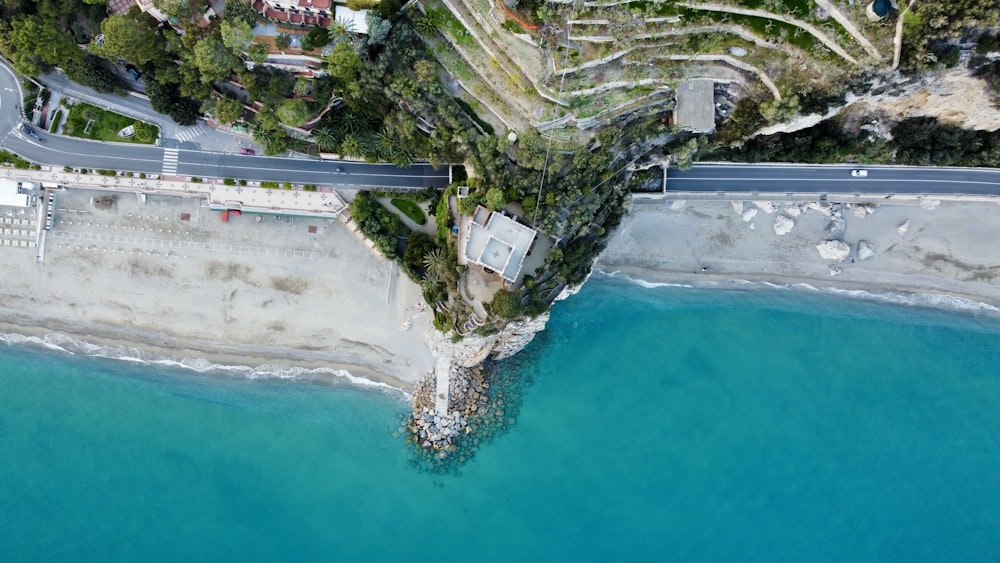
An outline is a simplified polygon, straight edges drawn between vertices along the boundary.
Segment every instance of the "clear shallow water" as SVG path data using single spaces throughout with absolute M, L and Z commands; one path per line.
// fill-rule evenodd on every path
M 515 427 L 478 452 L 455 476 L 416 471 L 404 443 L 391 435 L 408 406 L 391 394 L 291 381 L 247 381 L 6 347 L 0 348 L 0 547 L 6 560 L 404 560 L 615 560 L 746 561 L 995 560 L 1000 554 L 1000 321 L 782 291 L 714 292 L 674 288 L 645 289 L 614 280 L 592 280 L 579 296 L 557 305 L 549 330 L 516 360 L 501 367 L 526 381 Z

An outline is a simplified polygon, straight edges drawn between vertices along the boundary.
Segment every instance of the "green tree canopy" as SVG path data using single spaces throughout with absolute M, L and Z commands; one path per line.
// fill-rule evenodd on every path
M 81 62 L 85 55 L 76 45 L 71 35 L 63 32 L 59 29 L 57 21 L 44 19 L 38 16 L 21 16 L 13 19 L 0 38 L 0 49 L 14 64 L 16 71 L 29 76 L 38 75 L 46 65 L 65 66 Z
M 352 45 L 348 42 L 337 42 L 329 57 L 329 71 L 331 75 L 345 82 L 352 82 L 356 80 L 363 66 L 360 56 Z
M 193 50 L 193 63 L 200 73 L 201 82 L 206 83 L 213 81 L 227 78 L 242 66 L 242 60 L 226 47 L 218 36 L 213 34 L 198 41 Z
M 223 44 L 235 54 L 245 51 L 253 40 L 254 36 L 251 26 L 244 21 L 240 20 L 233 22 L 227 21 L 222 22 L 220 28 Z
M 142 65 L 156 58 L 161 50 L 157 43 L 157 37 L 155 29 L 128 16 L 112 14 L 101 23 L 101 31 L 105 38 L 101 45 L 94 46 L 93 50 L 98 54 L 107 57 L 121 57 L 134 63 Z
M 245 23 L 249 26 L 253 26 L 256 23 L 258 15 L 254 9 L 251 1 L 247 0 L 227 0 L 224 11 L 224 19 L 230 23 L 241 22 Z
M 216 100 L 213 105 L 211 111 L 218 121 L 225 124 L 231 124 L 237 121 L 243 116 L 244 109 L 241 103 L 237 100 L 227 97 L 223 97 Z
M 307 104 L 302 99 L 286 99 L 276 108 L 276 115 L 281 122 L 292 127 L 299 127 L 305 123 L 310 117 L 310 111 Z

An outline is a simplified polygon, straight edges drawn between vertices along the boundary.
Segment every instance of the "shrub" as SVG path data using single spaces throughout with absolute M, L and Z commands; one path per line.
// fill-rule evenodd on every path
M 489 310 L 494 314 L 506 319 L 512 319 L 521 315 L 522 311 L 522 305 L 520 297 L 517 293 L 502 288 L 495 293 L 493 299 L 489 304 Z
M 189 180 L 193 183 L 201 183 L 203 182 L 202 178 L 198 177 L 193 177 Z
M 116 176 L 117 172 L 113 170 L 104 169 L 100 169 L 96 171 L 99 175 L 106 176 Z
M 292 188 L 292 183 L 288 181 L 287 181 L 282 184 L 283 189 L 287 190 L 291 190 Z
M 223 183 L 227 186 L 232 186 L 236 184 L 235 180 L 231 178 L 224 178 Z
M 247 181 L 243 179 L 239 179 L 238 182 L 240 186 L 245 186 L 247 185 Z
M 260 186 L 264 188 L 278 188 L 279 186 L 280 185 L 276 182 L 272 181 L 260 181 Z
M 303 191 L 313 192 L 317 191 L 317 186 L 312 184 L 307 184 L 303 186 Z

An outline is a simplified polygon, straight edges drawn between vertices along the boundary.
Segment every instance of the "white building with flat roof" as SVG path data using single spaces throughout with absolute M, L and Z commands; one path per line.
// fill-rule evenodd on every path
M 14 180 L 4 179 L 0 179 L 0 206 L 21 207 L 30 207 L 30 195 L 21 192 L 22 184 Z M 25 188 L 30 189 L 34 188 L 34 184 L 25 184 Z
M 515 283 L 521 272 L 525 258 L 537 235 L 536 231 L 499 212 L 491 212 L 482 206 L 478 206 L 470 223 L 465 248 L 465 259 L 499 275 L 509 284 Z

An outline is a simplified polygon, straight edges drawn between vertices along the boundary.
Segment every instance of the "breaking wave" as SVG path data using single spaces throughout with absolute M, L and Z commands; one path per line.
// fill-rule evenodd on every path
M 91 343 L 60 334 L 47 334 L 43 336 L 26 336 L 21 334 L 0 332 L 0 343 L 11 345 L 24 345 L 38 347 L 67 354 L 108 359 L 132 363 L 182 369 L 206 375 L 221 375 L 252 380 L 274 379 L 341 383 L 400 395 L 409 401 L 410 395 L 404 390 L 385 383 L 355 376 L 346 370 L 321 367 L 311 368 L 273 364 L 264 364 L 256 366 L 219 364 L 203 358 L 176 358 L 161 354 L 147 352 L 137 347 L 121 345 L 104 346 Z

